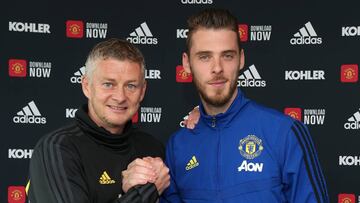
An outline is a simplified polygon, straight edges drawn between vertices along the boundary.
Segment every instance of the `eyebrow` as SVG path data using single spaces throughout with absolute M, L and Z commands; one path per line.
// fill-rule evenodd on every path
M 232 53 L 237 53 L 237 51 L 235 50 L 226 50 L 221 53 L 225 54 Z
M 203 55 L 211 54 L 213 52 L 211 51 L 200 51 L 195 53 L 196 56 Z
M 200 52 L 196 52 L 195 55 L 197 56 L 201 55 L 205 55 L 213 53 L 212 51 L 198 51 Z M 221 52 L 221 54 L 233 53 L 237 53 L 237 51 L 235 50 L 229 49 L 231 50 L 226 50 Z
M 116 83 L 118 82 L 114 79 L 110 78 L 104 78 L 103 81 L 112 82 Z M 124 81 L 127 83 L 131 83 L 134 82 L 139 83 L 141 82 L 135 79 L 131 79 L 131 80 Z

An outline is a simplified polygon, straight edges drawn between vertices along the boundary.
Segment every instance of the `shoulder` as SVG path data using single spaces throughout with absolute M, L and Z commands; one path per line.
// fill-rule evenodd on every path
M 251 102 L 247 107 L 245 111 L 247 111 L 246 113 L 250 116 L 252 116 L 263 124 L 268 125 L 278 126 L 278 125 L 290 127 L 295 121 L 293 118 L 275 109 L 264 106 L 255 102 Z
M 57 129 L 45 135 L 39 139 L 34 149 L 36 153 L 36 151 L 45 150 L 45 151 L 50 150 L 54 150 L 52 149 L 63 147 L 61 146 L 67 147 L 72 146 L 69 144 L 75 141 L 81 134 L 82 136 L 81 129 L 74 123 L 67 125 Z

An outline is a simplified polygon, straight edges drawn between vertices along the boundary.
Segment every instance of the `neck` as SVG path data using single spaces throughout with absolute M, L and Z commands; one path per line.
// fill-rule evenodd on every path
M 120 127 L 106 127 L 102 126 L 102 127 L 112 134 L 117 135 L 122 133 L 124 129 L 124 126 Z
M 205 112 L 209 115 L 212 116 L 214 116 L 218 114 L 226 112 L 231 105 L 235 99 L 238 93 L 238 90 L 236 89 L 233 94 L 232 96 L 224 105 L 218 106 L 213 105 L 206 102 L 205 100 L 201 98 L 202 103 L 204 107 Z

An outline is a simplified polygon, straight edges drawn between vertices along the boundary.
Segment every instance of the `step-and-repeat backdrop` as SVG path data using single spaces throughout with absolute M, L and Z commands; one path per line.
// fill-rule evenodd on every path
M 24 190 L 28 176 L 28 166 L 34 145 L 41 136 L 71 121 L 78 107 L 86 101 L 82 93 L 80 83 L 85 69 L 84 65 L 87 54 L 93 45 L 101 41 L 113 37 L 126 39 L 135 44 L 143 51 L 146 61 L 148 88 L 146 97 L 133 120 L 139 128 L 151 133 L 165 143 L 170 135 L 181 126 L 181 120 L 199 101 L 191 76 L 185 73 L 181 65 L 181 55 L 184 50 L 187 35 L 186 20 L 189 15 L 207 7 L 216 7 L 227 8 L 239 18 L 239 30 L 245 51 L 246 59 L 245 67 L 239 78 L 238 83 L 247 96 L 263 104 L 295 117 L 305 123 L 310 130 L 317 148 L 329 189 L 331 202 L 360 202 L 360 177 L 359 173 L 360 157 L 360 127 L 358 66 L 360 62 L 360 19 L 358 10 L 360 3 L 351 3 L 344 1 L 338 1 L 332 4 L 327 1 L 297 1 L 290 3 L 286 1 L 234 1 L 212 0 L 173 0 L 171 1 L 100 1 L 95 3 L 85 2 L 36 2 L 30 1 L 1 3 L 0 38 L 1 137 L 0 146 L 0 202 L 24 202 L 26 197 Z

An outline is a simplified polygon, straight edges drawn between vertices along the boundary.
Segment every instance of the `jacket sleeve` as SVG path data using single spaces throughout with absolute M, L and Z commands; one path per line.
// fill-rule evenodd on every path
M 280 156 L 281 157 L 283 166 L 282 171 L 282 181 L 285 187 L 285 195 L 289 203 L 290 202 L 296 203 L 311 202 L 319 202 L 317 203 L 329 202 L 328 194 L 324 177 L 317 157 L 317 153 L 308 130 L 302 122 L 294 121 L 294 122 L 286 137 L 281 144 L 283 151 Z
M 90 202 L 89 197 L 87 184 L 85 180 L 82 168 L 80 165 L 79 157 L 74 149 L 63 143 L 64 135 L 60 134 L 56 134 L 51 136 L 46 136 L 40 140 L 35 148 L 31 159 L 29 172 L 30 182 L 28 193 L 28 198 L 31 203 L 54 203 L 58 202 L 77 203 L 83 203 Z
M 112 202 L 113 203 L 155 203 L 158 199 L 159 196 L 158 193 L 157 189 L 155 185 L 151 183 L 147 183 L 147 184 L 139 186 L 132 187 L 128 192 L 121 196 L 122 197 Z
M 182 202 L 176 185 L 175 172 L 176 168 L 174 163 L 173 160 L 173 154 L 172 139 L 170 139 L 166 148 L 166 156 L 165 163 L 169 169 L 170 173 L 170 184 L 169 186 L 163 193 L 160 197 L 160 203 L 175 203 Z

